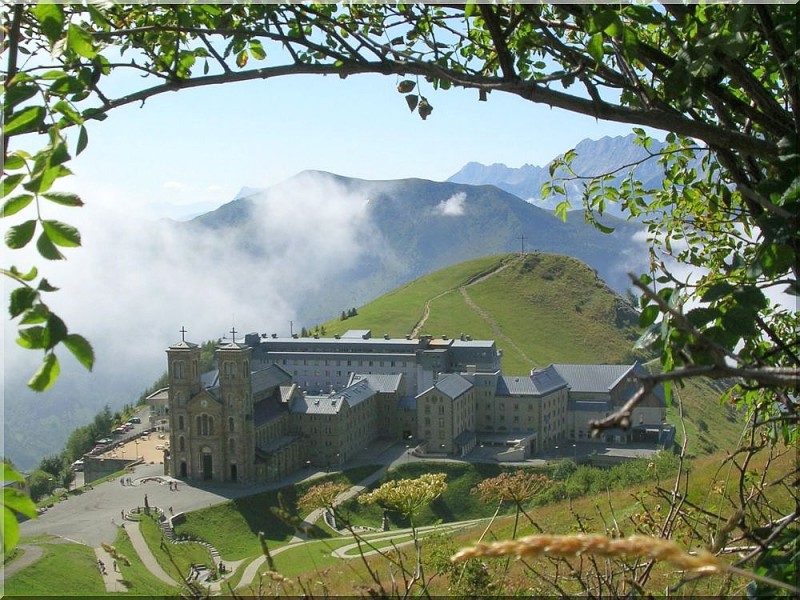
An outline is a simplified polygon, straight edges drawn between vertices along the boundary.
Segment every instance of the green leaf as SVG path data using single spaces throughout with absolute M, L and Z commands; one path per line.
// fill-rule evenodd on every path
M 37 241 L 37 248 L 41 256 L 49 260 L 62 260 L 65 258 L 52 242 L 47 235 L 46 232 L 42 232 Z
M 79 231 L 74 227 L 56 220 L 43 220 L 42 223 L 44 230 L 50 240 L 55 244 L 62 247 L 77 247 L 81 245 L 81 239 Z
M 266 53 L 260 41 L 254 39 L 249 42 L 249 50 L 251 55 L 257 60 L 264 60 L 266 57 Z
M 405 96 L 405 97 L 409 110 L 413 112 L 416 108 L 418 103 L 419 97 L 414 94 L 409 94 Z
M 49 313 L 47 320 L 47 323 L 45 327 L 46 339 L 46 349 L 52 349 L 67 338 L 68 332 L 66 325 L 62 319 L 53 313 Z
M 28 206 L 33 201 L 33 196 L 29 194 L 23 194 L 14 197 L 6 201 L 3 206 L 1 217 L 7 217 L 16 213 Z
M 639 326 L 642 328 L 646 328 L 653 324 L 660 313 L 659 306 L 652 304 L 645 307 L 642 311 L 639 318 Z
M 36 518 L 36 508 L 29 496 L 19 489 L 13 488 L 4 488 L 4 502 L 5 506 L 16 512 L 20 513 L 30 518 Z M 19 481 L 25 481 L 20 475 Z
M 51 352 L 46 354 L 45 358 L 37 371 L 28 382 L 28 386 L 35 391 L 45 391 L 51 387 L 57 379 L 60 373 L 60 368 L 56 355 Z
M 15 113 L 12 113 L 3 127 L 3 135 L 10 136 L 37 131 L 43 125 L 46 113 L 44 106 L 30 106 Z
M 722 281 L 713 285 L 700 297 L 703 302 L 712 302 L 728 295 L 733 291 L 734 287 L 730 283 Z
M 589 54 L 598 64 L 601 63 L 604 55 L 603 44 L 603 36 L 601 32 L 596 34 L 592 35 L 587 46 L 587 50 Z
M 62 100 L 53 105 L 53 109 L 64 115 L 71 123 L 79 125 L 83 124 L 83 118 L 79 112 L 69 103 L 63 100 Z
M 42 31 L 44 32 L 51 44 L 58 40 L 63 30 L 64 20 L 63 7 L 58 4 L 46 2 L 37 2 L 31 11 L 34 17 L 42 26 Z
M 239 68 L 244 68 L 248 62 L 249 56 L 247 50 L 243 50 L 237 54 L 236 59 L 236 63 Z
M 73 355 L 87 370 L 91 371 L 94 363 L 94 353 L 91 344 L 84 338 L 77 334 L 69 334 L 62 342 L 70 351 Z
M 36 267 L 32 267 L 30 271 L 24 274 L 18 271 L 16 267 L 12 266 L 10 270 L 15 277 L 20 279 L 24 281 L 33 281 L 38 275 L 38 270 Z
M 9 312 L 11 319 L 15 318 L 23 312 L 31 308 L 38 295 L 37 291 L 31 288 L 23 286 L 15 289 L 10 293 L 9 308 Z
M 20 536 L 19 531 L 19 524 L 16 516 L 8 507 L 4 506 L 3 509 L 3 546 L 6 556 L 16 546 Z
M 13 85 L 7 90 L 3 99 L 4 108 L 5 112 L 10 112 L 12 108 L 34 96 L 39 90 L 38 86 L 27 84 L 18 83 Z
M 44 348 L 46 344 L 45 337 L 45 328 L 41 326 L 33 326 L 18 330 L 18 337 L 16 341 L 19 346 L 28 349 L 39 349 Z
M 10 175 L 4 178 L 2 184 L 2 197 L 4 197 L 13 191 L 24 178 L 24 174 L 13 174 L 15 175 Z
M 76 156 L 80 154 L 84 150 L 88 144 L 88 133 L 85 127 L 81 126 L 79 130 L 79 134 L 76 149 Z
M 53 286 L 49 283 L 47 279 L 42 278 L 36 289 L 40 291 L 47 292 L 53 292 L 58 290 L 59 288 Z
M 2 464 L 3 482 L 20 482 L 24 481 L 23 476 L 19 473 L 8 463 L 3 462 Z
M 7 247 L 14 249 L 19 249 L 25 247 L 31 240 L 35 232 L 36 226 L 36 220 L 30 220 L 12 227 L 6 232 L 5 240 Z
M 61 165 L 56 165 L 34 173 L 31 179 L 22 186 L 29 191 L 35 193 L 42 193 L 47 191 L 51 188 L 54 181 L 63 174 Z
M 20 322 L 21 325 L 33 325 L 47 322 L 50 313 L 46 306 L 38 304 L 24 314 Z M 20 337 L 17 341 L 18 344 L 24 347 L 29 347 L 19 340 L 24 337 L 21 332 L 26 330 L 20 330 Z M 41 338 L 36 338 L 40 341 L 41 341 Z M 39 348 L 44 346 L 35 346 Z
M 73 193 L 65 192 L 50 192 L 41 195 L 51 201 L 61 205 L 73 207 L 79 207 L 84 205 L 83 201 L 81 200 L 79 196 Z
M 90 33 L 79 26 L 74 24 L 70 24 L 67 33 L 67 40 L 66 44 L 68 49 L 73 51 L 84 58 L 90 59 L 94 58 L 97 54 L 92 42 L 92 37 Z
M 21 168 L 25 166 L 25 160 L 20 156 L 14 154 L 10 154 L 7 158 L 3 166 L 6 171 L 12 171 Z

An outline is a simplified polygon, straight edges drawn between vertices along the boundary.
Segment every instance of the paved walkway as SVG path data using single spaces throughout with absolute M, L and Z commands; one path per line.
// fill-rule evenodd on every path
M 24 544 L 17 547 L 24 553 L 16 558 L 9 564 L 0 569 L 0 580 L 4 580 L 15 573 L 31 565 L 38 560 L 43 554 L 43 550 L 41 546 L 32 544 Z
M 118 569 L 115 569 L 115 559 L 102 547 L 94 548 L 94 550 L 97 560 L 102 562 L 104 569 L 101 573 L 105 586 L 107 592 L 126 592 L 129 590 L 122 583 L 122 575 Z
M 127 533 L 135 550 L 146 568 L 156 577 L 162 581 L 172 586 L 177 586 L 178 584 L 160 565 L 153 555 L 140 531 L 138 522 L 126 522 L 123 526 Z

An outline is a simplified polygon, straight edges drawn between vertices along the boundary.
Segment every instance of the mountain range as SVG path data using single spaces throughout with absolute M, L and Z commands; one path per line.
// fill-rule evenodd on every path
M 587 177 L 616 172 L 615 185 L 628 175 L 631 169 L 646 189 L 658 187 L 664 175 L 656 160 L 645 160 L 664 148 L 665 144 L 655 139 L 648 151 L 635 143 L 635 135 L 626 136 L 604 137 L 599 140 L 584 139 L 574 149 L 577 155 L 571 165 L 574 172 L 582 177 Z M 489 165 L 474 162 L 470 162 L 448 179 L 448 181 L 473 185 L 493 185 L 543 208 L 552 209 L 565 198 L 555 192 L 546 199 L 541 198 L 541 186 L 550 181 L 550 165 L 540 166 L 526 164 L 518 168 L 512 168 L 500 163 Z M 581 187 L 577 181 L 565 181 L 566 192 L 574 203 L 581 196 Z M 564 167 L 558 167 L 553 174 L 555 178 L 571 176 Z M 621 212 L 617 206 L 609 206 L 609 213 L 621 217 Z
M 566 222 L 506 189 L 539 189 L 527 176 L 540 168 L 483 167 L 472 163 L 451 178 L 470 182 L 414 180 L 374 181 L 350 178 L 319 171 L 307 171 L 265 190 L 244 189 L 235 200 L 188 221 L 143 222 L 130 215 L 112 221 L 101 217 L 79 226 L 87 242 L 66 264 L 74 274 L 58 278 L 60 300 L 69 304 L 64 313 L 70 328 L 88 337 L 99 356 L 92 375 L 66 360 L 53 392 L 36 397 L 24 387 L 37 359 L 7 344 L 5 380 L 4 434 L 5 454 L 22 468 L 31 468 L 43 455 L 58 451 L 73 428 L 84 423 L 108 402 L 113 410 L 133 401 L 164 369 L 163 348 L 176 341 L 177 332 L 185 323 L 195 340 L 216 339 L 233 327 L 242 331 L 283 331 L 322 323 L 432 271 L 470 259 L 511 252 L 562 254 L 580 259 L 620 295 L 629 288 L 628 272 L 641 273 L 648 265 L 642 225 L 605 215 L 601 221 L 615 231 L 605 235 L 586 222 L 582 211 L 570 212 Z M 640 156 L 630 138 L 606 138 L 597 142 L 583 141 L 577 148 L 592 169 L 605 170 Z

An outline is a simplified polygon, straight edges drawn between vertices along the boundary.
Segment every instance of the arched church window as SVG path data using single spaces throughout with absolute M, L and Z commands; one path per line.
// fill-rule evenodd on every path
M 200 415 L 199 414 L 196 418 L 196 434 L 199 435 L 202 433 L 202 429 L 201 424 L 202 424 L 202 420 Z
M 185 440 L 183 436 L 180 436 L 178 442 L 179 440 L 179 451 L 184 451 L 185 449 Z
M 184 428 L 184 418 L 181 414 L 178 418 L 178 428 L 179 430 L 183 430 Z
M 228 422 L 229 428 L 229 432 L 234 432 L 235 430 L 234 420 L 233 417 L 229 417 Z
M 204 414 L 201 417 L 201 421 L 202 425 L 201 430 L 202 435 L 209 435 L 208 415 Z
M 209 431 L 209 435 L 214 435 L 214 418 L 209 416 L 208 420 L 209 426 L 208 424 Z
M 183 361 L 173 361 L 173 375 L 175 379 L 183 379 L 184 375 L 184 366 Z

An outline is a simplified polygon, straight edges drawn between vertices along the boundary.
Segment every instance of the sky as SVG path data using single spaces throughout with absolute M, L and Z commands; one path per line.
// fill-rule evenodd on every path
M 421 90 L 435 109 L 425 122 L 410 112 L 392 77 L 362 76 L 347 78 L 300 76 L 169 93 L 111 111 L 107 120 L 89 124 L 89 147 L 69 165 L 75 175 L 61 181 L 60 188 L 78 193 L 86 204 L 78 210 L 46 205 L 44 218 L 56 218 L 78 227 L 83 237 L 82 248 L 67 250 L 68 261 L 44 264 L 32 254 L 17 250 L 8 260 L 22 269 L 34 263 L 58 290 L 47 301 L 73 331 L 86 336 L 94 346 L 98 361 L 92 374 L 87 373 L 65 352 L 61 351 L 62 375 L 52 390 L 38 397 L 24 387 L 41 357 L 16 346 L 15 324 L 4 321 L 3 415 L 5 455 L 30 468 L 32 458 L 23 459 L 5 433 L 6 418 L 30 432 L 46 421 L 50 429 L 39 430 L 42 454 L 58 451 L 72 429 L 87 422 L 107 402 L 114 410 L 134 401 L 165 369 L 164 349 L 179 339 L 178 330 L 185 326 L 193 342 L 215 339 L 230 330 L 289 333 L 290 321 L 301 327 L 293 301 L 298 295 L 325 293 L 314 286 L 319 274 L 348 268 L 365 252 L 380 251 L 379 246 L 366 246 L 365 198 L 354 198 L 341 189 L 307 177 L 267 202 L 255 226 L 281 249 L 280 259 L 256 265 L 223 238 L 193 239 L 158 222 L 161 217 L 182 218 L 208 211 L 234 199 L 241 188 L 268 188 L 308 169 L 367 179 L 423 178 L 444 181 L 470 161 L 519 167 L 526 163 L 542 165 L 584 139 L 630 134 L 630 126 L 602 123 L 498 93 L 479 103 L 476 92 Z M 456 198 L 444 208 L 458 215 L 465 199 Z M 6 227 L 28 217 L 21 213 L 5 220 Z M 321 231 L 329 243 L 321 250 L 317 242 Z
M 495 92 L 486 102 L 478 102 L 476 91 L 421 89 L 435 109 L 425 122 L 408 110 L 403 96 L 396 91 L 395 77 L 359 74 L 343 80 L 333 77 L 297 76 L 182 91 L 150 98 L 143 107 L 133 104 L 112 111 L 107 121 L 91 124 L 89 148 L 71 164 L 77 176 L 68 183 L 89 201 L 130 210 L 144 217 L 174 216 L 191 211 L 193 203 L 203 209 L 232 200 L 242 187 L 265 188 L 309 168 L 365 179 L 394 179 L 410 177 L 445 180 L 470 161 L 519 167 L 526 163 L 544 165 L 555 156 L 575 146 L 582 139 L 631 133 L 630 125 L 604 123 Z

